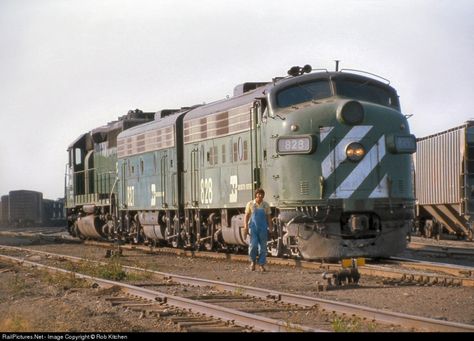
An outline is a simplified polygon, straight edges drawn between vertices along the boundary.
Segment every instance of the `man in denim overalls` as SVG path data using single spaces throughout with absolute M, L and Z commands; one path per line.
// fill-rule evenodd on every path
M 261 271 L 265 271 L 265 268 L 267 249 L 268 229 L 272 230 L 272 225 L 271 210 L 269 204 L 263 200 L 265 193 L 263 189 L 260 188 L 255 191 L 255 199 L 248 202 L 245 209 L 244 228 L 245 234 L 249 232 L 249 226 L 250 228 L 250 235 L 249 256 L 251 261 L 251 265 L 250 269 L 254 272 L 257 259 L 257 254 L 259 254 L 258 263 Z

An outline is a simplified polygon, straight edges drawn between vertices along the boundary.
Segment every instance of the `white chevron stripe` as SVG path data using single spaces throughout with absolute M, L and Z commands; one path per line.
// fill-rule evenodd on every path
M 386 173 L 378 185 L 373 191 L 370 195 L 369 198 L 387 198 L 389 194 L 388 191 L 387 175 Z
M 329 134 L 333 129 L 335 127 L 321 127 L 320 130 L 320 142 L 322 142 Z
M 342 161 L 346 160 L 345 150 L 346 146 L 350 143 L 355 142 L 359 142 L 370 130 L 373 126 L 354 126 L 338 144 L 327 156 L 323 161 L 321 166 L 322 168 L 322 174 L 325 180 L 332 174 Z
M 330 197 L 331 199 L 338 198 L 346 198 L 350 197 L 353 193 L 362 183 L 368 175 L 377 165 L 381 161 L 385 155 L 385 136 L 383 135 L 378 141 L 371 149 L 367 154 L 339 186 L 334 193 L 332 193 Z

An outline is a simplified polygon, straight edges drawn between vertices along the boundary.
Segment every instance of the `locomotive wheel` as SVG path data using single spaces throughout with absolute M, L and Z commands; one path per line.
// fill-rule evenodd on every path
M 283 253 L 283 233 L 282 229 L 283 225 L 282 221 L 279 219 L 276 221 L 274 221 L 274 229 L 272 234 L 271 232 L 272 241 L 270 244 L 270 248 L 269 250 L 271 255 L 275 257 L 281 257 Z
M 130 229 L 129 233 L 130 243 L 135 244 L 141 243 L 139 239 L 140 237 L 139 227 L 135 220 L 132 220 L 130 225 Z
M 142 226 L 140 226 L 138 230 L 137 239 L 138 243 L 144 243 L 147 239 L 146 234 L 145 236 L 144 230 Z
M 207 251 L 211 251 L 215 249 L 215 243 L 214 234 L 216 229 L 216 225 L 215 221 L 216 219 L 216 215 L 215 213 L 211 213 L 207 219 L 208 223 L 208 229 L 207 234 L 209 239 L 207 239 L 204 243 L 204 247 Z
M 278 239 L 272 242 L 270 248 L 270 254 L 274 257 L 281 257 L 283 252 L 283 247 L 282 240 L 283 239 L 279 238 Z
M 169 237 L 172 236 L 174 231 L 167 227 L 164 234 L 165 236 L 165 238 L 169 244 L 170 245 L 174 248 L 178 248 L 180 245 L 179 238 L 179 234 L 171 238 Z
M 171 240 L 171 244 L 173 248 L 178 248 L 179 244 L 180 244 L 178 240 L 178 237 L 176 237 Z
M 78 237 L 77 232 L 78 232 L 77 227 L 78 227 L 77 225 L 77 221 L 74 221 L 72 225 L 70 227 L 70 234 L 74 237 Z
M 467 234 L 466 236 L 466 240 L 471 241 L 473 241 L 473 231 L 470 229 L 469 229 Z
M 213 251 L 214 249 L 214 247 L 212 239 L 207 241 L 204 244 L 204 246 L 205 250 L 209 251 Z
M 178 235 L 171 240 L 171 243 L 174 248 L 182 248 L 184 245 L 185 247 L 185 240 L 183 234 L 184 233 L 179 233 Z

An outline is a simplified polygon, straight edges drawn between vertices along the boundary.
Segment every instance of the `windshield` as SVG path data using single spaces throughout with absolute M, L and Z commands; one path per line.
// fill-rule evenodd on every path
M 379 85 L 370 83 L 369 81 L 365 81 L 350 79 L 334 79 L 336 94 L 341 96 L 371 102 L 382 105 L 395 108 L 399 110 L 399 104 L 398 97 L 395 91 L 387 87 L 383 87 Z
M 329 80 L 319 80 L 315 81 L 293 85 L 278 92 L 276 97 L 277 107 L 287 107 L 312 100 L 315 100 L 325 98 L 332 96 Z

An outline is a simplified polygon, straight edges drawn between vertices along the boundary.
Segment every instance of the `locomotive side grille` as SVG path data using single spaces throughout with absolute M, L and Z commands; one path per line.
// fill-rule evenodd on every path
M 175 146 L 175 135 L 173 126 L 168 126 L 160 129 L 148 131 L 146 133 L 135 136 L 131 136 L 126 138 L 118 138 L 117 149 L 118 157 L 121 158 L 140 153 L 163 149 Z
M 300 181 L 300 194 L 303 195 L 309 195 L 309 185 L 308 181 Z
M 144 152 L 145 150 L 145 134 L 141 134 L 137 136 L 136 141 L 137 152 L 140 153 Z
M 405 189 L 404 183 L 402 179 L 399 179 L 398 182 L 398 189 L 399 193 L 404 193 Z
M 188 143 L 200 141 L 217 137 L 225 136 L 249 130 L 250 129 L 249 112 L 252 104 L 245 104 L 245 105 L 222 112 L 215 113 L 202 118 L 199 117 L 184 121 L 184 142 Z

